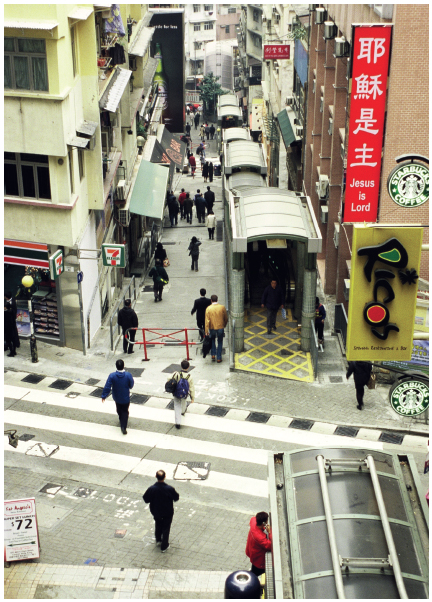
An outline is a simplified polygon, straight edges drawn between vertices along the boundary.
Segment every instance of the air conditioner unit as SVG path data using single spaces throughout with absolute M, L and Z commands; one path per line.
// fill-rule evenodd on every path
M 315 12 L 316 14 L 315 20 L 315 24 L 323 24 L 325 20 L 326 16 L 326 10 L 323 8 L 316 8 Z
M 338 248 L 339 246 L 340 227 L 340 223 L 339 222 L 335 222 L 334 225 L 334 239 L 333 237 L 335 248 Z
M 316 91 L 316 79 L 313 79 L 313 87 L 312 91 L 314 95 Z
M 130 223 L 130 210 L 128 209 L 120 209 L 118 210 L 119 216 L 119 221 L 122 225 L 122 226 L 128 227 Z
M 206 11 L 204 12 L 205 16 L 210 16 L 210 12 L 208 11 Z
M 344 36 L 340 38 L 335 38 L 335 56 L 336 58 L 340 58 L 348 56 L 349 52 L 349 43 L 345 40 Z
M 117 196 L 117 200 L 125 201 L 126 199 L 126 181 L 123 179 L 118 182 L 116 190 Z
M 329 176 L 320 174 L 319 177 L 319 188 L 318 195 L 321 201 L 322 200 L 327 200 L 329 196 Z
M 320 112 L 323 113 L 324 109 L 324 99 L 322 96 L 320 99 Z
M 334 23 L 330 21 L 326 21 L 325 23 L 324 21 L 324 39 L 326 40 L 330 40 L 336 37 L 336 27 Z
M 129 69 L 133 71 L 136 71 L 137 69 L 137 58 L 134 56 L 129 56 Z
M 330 117 L 329 120 L 329 127 L 328 131 L 329 135 L 333 135 L 333 118 Z
M 292 96 L 288 96 L 287 98 L 286 96 L 285 104 L 288 106 L 293 106 L 294 104 L 294 97 Z
M 324 205 L 322 207 L 321 205 L 320 211 L 321 223 L 326 224 L 328 223 L 328 206 Z
M 350 300 L 349 299 L 350 285 L 350 279 L 344 279 L 344 296 L 346 301 Z
M 303 127 L 296 126 L 295 130 L 297 138 L 298 137 L 303 137 Z

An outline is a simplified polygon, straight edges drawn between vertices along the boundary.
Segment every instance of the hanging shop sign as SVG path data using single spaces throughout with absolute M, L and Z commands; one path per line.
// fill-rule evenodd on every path
M 64 258 L 63 251 L 59 249 L 49 258 L 50 276 L 52 280 L 57 279 L 64 271 Z
M 417 207 L 429 200 L 429 168 L 421 163 L 414 161 L 397 165 L 390 173 L 387 182 L 388 193 L 393 201 L 401 207 Z
M 349 130 L 344 213 L 344 222 L 376 222 L 377 218 L 385 113 L 392 27 L 388 26 L 353 26 L 353 57 L 351 86 Z
M 348 360 L 391 361 L 407 361 L 411 360 L 417 299 L 417 282 L 420 263 L 423 229 L 419 227 L 400 227 L 388 228 L 359 225 L 354 227 L 351 267 L 351 277 L 346 356 Z
M 405 416 L 410 416 L 414 417 L 419 415 L 429 409 L 429 389 L 428 382 L 422 380 L 414 377 L 400 382 L 396 382 L 390 390 L 389 395 L 390 404 L 393 410 L 400 415 Z
M 120 268 L 125 268 L 125 245 L 115 244 L 102 244 L 102 250 L 103 266 L 112 266 Z
M 284 45 L 264 45 L 264 60 L 273 60 L 290 59 L 290 45 L 282 44 Z
M 4 520 L 5 518 L 4 535 L 5 561 L 13 561 L 39 558 L 39 538 L 36 514 L 36 505 L 35 498 L 29 498 L 27 499 L 4 501 Z

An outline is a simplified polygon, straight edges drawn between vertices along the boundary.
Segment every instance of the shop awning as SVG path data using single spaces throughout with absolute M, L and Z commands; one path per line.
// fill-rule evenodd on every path
M 99 102 L 100 108 L 111 112 L 116 112 L 118 106 L 121 100 L 121 98 L 132 74 L 132 71 L 118 67 L 116 67 L 117 72 L 112 79 Z
M 128 52 L 131 55 L 143 57 L 146 52 L 155 30 L 156 28 L 142 27 L 141 31 L 136 35 Z
M 72 20 L 85 20 L 93 13 L 93 9 L 88 7 L 76 7 L 68 16 L 68 18 Z
M 46 244 L 4 239 L 4 263 L 25 266 L 29 266 L 44 269 L 49 269 L 49 265 L 48 248 Z
M 169 175 L 169 171 L 168 167 L 142 160 L 140 165 L 130 201 L 130 212 L 148 217 L 162 220 L 163 216 Z
M 283 139 L 286 147 L 289 147 L 291 143 L 295 141 L 296 137 L 294 132 L 290 121 L 286 109 L 283 109 L 279 114 L 278 112 L 277 118 L 280 128 Z
M 24 29 L 28 29 L 43 30 L 49 31 L 53 29 L 59 25 L 59 23 L 54 21 L 36 20 L 32 20 L 6 19 L 3 24 L 4 28 Z
M 76 136 L 72 138 L 67 142 L 68 147 L 69 146 L 83 149 L 87 147 L 90 139 L 82 137 Z

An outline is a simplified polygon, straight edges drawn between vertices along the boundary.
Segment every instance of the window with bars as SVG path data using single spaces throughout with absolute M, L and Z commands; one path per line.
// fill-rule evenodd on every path
M 213 11 L 213 4 L 206 4 L 208 5 L 204 5 L 204 11 Z
M 227 12 L 229 13 L 227 14 L 233 14 L 237 12 L 237 9 L 234 7 L 229 7 Z
M 4 191 L 6 196 L 15 196 L 24 198 L 51 199 L 50 179 L 49 174 L 48 156 L 23 153 L 16 153 L 4 152 Z
M 225 33 L 228 34 L 230 33 L 230 25 L 226 25 L 225 28 Z
M 5 89 L 25 90 L 48 91 L 48 78 L 45 40 L 41 39 L 13 38 L 4 38 L 4 85 Z
M 194 26 L 194 31 L 200 31 L 201 27 L 201 24 L 199 23 L 195 23 Z
M 213 24 L 214 26 L 213 22 L 207 22 L 205 23 L 204 24 L 204 30 L 213 30 Z
M 193 8 L 194 13 L 200 12 L 200 8 L 201 8 L 199 4 L 195 4 L 194 3 Z

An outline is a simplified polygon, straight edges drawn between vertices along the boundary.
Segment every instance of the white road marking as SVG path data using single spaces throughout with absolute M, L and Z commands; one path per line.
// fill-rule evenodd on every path
M 157 470 L 164 470 L 169 478 L 173 478 L 176 464 L 164 462 L 157 460 L 149 460 L 136 457 L 89 449 L 75 448 L 64 446 L 60 446 L 59 450 L 49 458 L 45 458 L 40 461 L 47 462 L 57 460 L 82 464 L 108 469 L 119 470 L 153 478 Z M 201 481 L 189 481 L 199 486 L 207 487 L 264 498 L 268 498 L 268 490 L 267 481 L 225 473 L 210 470 L 208 479 Z M 46 443 L 33 440 L 24 442 L 20 440 L 16 449 L 8 445 L 8 438 L 4 436 L 4 450 L 13 453 L 25 454 L 36 445 L 40 444 L 46 447 Z
M 366 449 L 383 450 L 383 443 L 333 435 L 328 435 L 269 425 L 196 414 L 187 414 L 183 419 L 183 423 L 188 426 L 201 429 L 276 441 L 314 447 L 331 447 L 337 445 L 353 448 L 361 447 Z M 100 398 L 80 397 L 72 399 L 66 398 L 64 394 L 36 390 L 32 390 L 22 398 L 28 402 L 43 403 L 73 409 L 109 414 L 116 414 L 114 402 L 110 398 L 102 404 Z M 172 410 L 154 408 L 132 404 L 130 411 L 131 416 L 146 420 L 168 423 L 172 423 L 174 418 Z
M 211 456 L 231 460 L 251 463 L 266 466 L 268 459 L 268 451 L 261 449 L 251 449 L 237 446 L 194 439 L 184 438 L 178 436 L 139 430 L 129 428 L 126 438 L 121 432 L 119 427 L 110 426 L 75 420 L 9 410 L 5 410 L 4 415 L 4 422 L 18 426 L 52 431 L 74 435 L 83 436 L 112 441 L 119 441 L 154 448 L 191 453 L 203 456 L 204 460 Z

